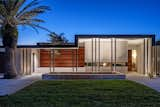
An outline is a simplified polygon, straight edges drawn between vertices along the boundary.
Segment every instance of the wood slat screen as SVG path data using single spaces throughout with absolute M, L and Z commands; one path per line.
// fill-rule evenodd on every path
M 54 56 L 54 66 L 57 67 L 74 67 L 72 66 L 76 67 L 76 50 L 74 49 L 75 50 L 69 49 L 61 49 L 63 50 L 58 50 L 58 51 L 60 54 Z M 40 67 L 49 67 L 50 65 L 51 55 L 50 50 L 46 50 L 42 49 L 40 51 Z M 78 67 L 84 67 L 84 47 L 80 47 L 78 50 Z

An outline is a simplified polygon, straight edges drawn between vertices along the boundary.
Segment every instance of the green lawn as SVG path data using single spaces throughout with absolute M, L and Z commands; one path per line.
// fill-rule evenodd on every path
M 74 81 L 40 81 L 35 83 L 28 87 L 13 95 L 4 97 L 0 97 L 0 107 L 32 107 L 160 107 L 160 93 L 157 92 L 147 87 L 130 81 L 124 80 L 76 80 Z

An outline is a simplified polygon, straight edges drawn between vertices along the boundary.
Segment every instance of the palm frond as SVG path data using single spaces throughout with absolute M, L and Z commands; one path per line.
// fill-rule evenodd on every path
M 0 20 L 5 20 L 5 19 L 0 13 Z
M 37 24 L 31 24 L 31 26 L 36 27 L 38 28 L 46 31 L 51 32 L 50 30 Z
M 0 25 L 4 24 L 3 23 L 3 20 L 0 19 Z
M 16 15 L 21 7 L 22 7 L 26 0 L 13 0 L 15 1 L 12 6 L 11 14 L 15 16 L 15 13 Z
M 0 0 L 0 25 L 6 25 L 8 24 L 12 26 L 16 26 L 20 25 L 25 26 L 29 26 L 33 28 L 36 32 L 38 31 L 37 28 L 43 29 L 44 30 L 50 32 L 48 29 L 43 27 L 39 25 L 39 23 L 43 23 L 44 21 L 44 20 L 36 18 L 38 15 L 44 13 L 48 10 L 50 10 L 51 9 L 47 6 L 39 5 L 40 4 L 39 0 L 33 0 L 27 5 L 23 7 L 25 8 L 22 8 L 24 4 L 27 0 Z
M 39 33 L 38 29 L 34 26 L 32 25 L 27 25 L 30 27 L 34 30 L 35 30 L 38 35 Z
M 34 6 L 38 5 L 39 4 L 38 0 L 34 0 L 32 1 L 22 9 L 17 13 L 16 17 L 18 17 L 28 10 L 29 9 Z
M 56 45 L 59 45 L 67 43 L 69 41 L 64 37 L 64 33 L 56 34 L 55 32 L 51 32 L 49 35 L 48 33 L 49 39 L 50 37 L 49 42 L 50 42 Z
M 32 28 L 35 28 L 33 29 L 37 32 L 38 31 L 34 29 L 37 28 L 38 28 L 46 31 L 51 33 L 52 32 L 48 29 L 39 25 L 40 24 L 28 23 L 26 24 L 22 24 L 20 25 L 28 26 Z
M 35 23 L 44 23 L 45 21 L 41 19 L 37 19 L 36 18 L 32 19 L 21 19 L 18 23 L 18 24 L 22 24 Z
M 7 11 L 4 5 L 0 3 L 0 14 L 1 16 L 6 17 L 8 12 Z
M 26 1 L 27 0 L 17 0 L 16 4 L 15 2 L 15 7 L 20 9 Z
M 43 13 L 47 11 L 45 10 L 49 10 L 49 7 L 47 6 L 39 6 L 37 7 L 32 9 L 32 10 L 24 12 L 22 15 L 18 16 L 18 20 L 19 18 L 20 20 L 26 18 L 32 18 L 38 16 L 38 15 Z

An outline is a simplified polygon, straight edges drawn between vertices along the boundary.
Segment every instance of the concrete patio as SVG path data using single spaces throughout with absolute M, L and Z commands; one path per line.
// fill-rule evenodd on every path
M 145 76 L 135 73 L 130 73 L 126 75 L 126 79 L 139 83 L 147 86 L 159 92 L 160 92 L 160 77 L 156 77 L 152 79 L 148 78 L 150 77 Z
M 39 73 L 34 73 L 34 74 L 27 76 L 21 77 L 17 79 L 9 79 L 11 80 L 4 79 L 0 79 L 0 96 L 3 96 L 10 95 L 26 87 L 35 82 L 39 80 L 41 80 L 41 75 L 43 74 Z

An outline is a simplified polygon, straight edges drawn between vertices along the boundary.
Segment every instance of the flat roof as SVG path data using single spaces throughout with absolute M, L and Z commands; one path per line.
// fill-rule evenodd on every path
M 152 46 L 155 46 L 156 45 L 155 42 L 156 44 L 155 39 L 155 34 L 106 34 L 108 35 L 104 34 L 78 34 L 80 35 L 75 35 L 75 41 L 77 45 L 78 43 L 78 39 L 81 38 L 152 38 Z
M 70 43 L 61 45 L 55 45 L 48 43 L 37 43 L 37 45 L 19 45 L 16 47 L 21 48 L 46 48 L 44 49 L 49 48 L 58 48 L 56 49 L 60 48 L 63 49 L 61 48 L 68 49 L 66 48 L 71 48 L 75 49 L 78 48 L 78 39 L 81 38 L 152 38 L 152 45 L 154 46 L 156 42 L 155 41 L 155 35 L 153 34 L 106 34 L 108 35 L 102 34 L 77 34 L 79 35 L 75 35 L 75 41 L 74 43 Z M 0 48 L 3 48 L 3 46 L 0 46 Z
M 80 35 L 75 35 L 75 37 L 82 38 L 155 38 L 155 34 L 106 34 L 108 35 L 102 34 L 78 34 Z

